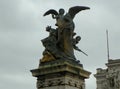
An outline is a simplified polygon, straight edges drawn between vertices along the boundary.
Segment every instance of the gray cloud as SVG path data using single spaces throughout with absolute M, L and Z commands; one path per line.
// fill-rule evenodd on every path
M 120 44 L 119 40 L 120 36 L 120 22 L 119 18 L 120 14 L 119 5 L 120 1 L 111 1 L 105 0 L 107 1 L 101 0 L 89 0 L 91 1 L 86 0 L 82 1 L 83 0 L 77 0 L 75 1 L 71 0 L 67 1 L 63 0 L 60 1 L 52 0 L 51 1 L 45 0 L 0 0 L 0 56 L 1 57 L 0 62 L 0 75 L 1 73 L 0 80 L 1 83 L 0 88 L 3 89 L 27 89 L 27 88 L 31 89 L 36 88 L 35 85 L 35 78 L 32 77 L 30 72 L 28 71 L 35 68 L 37 68 L 39 61 L 39 60 L 42 56 L 42 52 L 44 48 L 41 43 L 40 40 L 46 37 L 47 37 L 48 33 L 44 30 L 47 25 L 52 25 L 54 28 L 55 21 L 50 17 L 52 16 L 43 17 L 44 12 L 48 11 L 47 10 L 52 8 L 57 10 L 62 7 L 63 8 L 65 8 L 66 12 L 69 8 L 69 7 L 77 5 L 83 5 L 88 6 L 92 9 L 84 11 L 83 11 L 76 15 L 76 17 L 74 20 L 76 26 L 75 31 L 79 35 L 83 38 L 82 39 L 78 46 L 89 55 L 88 57 L 84 56 L 85 55 L 76 51 L 75 50 L 75 54 L 78 60 L 80 60 L 83 64 L 85 69 L 90 71 L 94 74 L 96 72 L 96 68 L 101 67 L 105 68 L 104 62 L 105 63 L 107 62 L 106 43 L 106 29 L 110 30 L 109 31 L 110 53 L 110 57 L 114 59 L 115 58 L 119 58 L 120 48 L 119 46 Z M 96 89 L 95 79 L 92 74 L 90 79 L 86 80 L 86 84 L 87 88 L 92 89 Z

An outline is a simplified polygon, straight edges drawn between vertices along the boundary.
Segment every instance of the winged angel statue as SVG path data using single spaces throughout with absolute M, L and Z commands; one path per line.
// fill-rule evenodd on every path
M 75 26 L 73 20 L 76 14 L 81 11 L 84 10 L 90 9 L 89 7 L 83 6 L 76 6 L 69 8 L 69 11 L 65 14 L 63 13 L 65 13 L 64 9 L 60 8 L 58 12 L 56 10 L 52 9 L 48 10 L 43 16 L 50 15 L 52 15 L 52 18 L 55 19 L 56 19 L 56 24 L 54 24 L 58 27 L 56 29 L 50 27 L 52 26 L 47 26 L 45 30 L 49 32 L 49 36 L 46 38 L 42 40 L 41 40 L 43 45 L 45 48 L 44 52 L 43 53 L 43 59 L 42 57 L 41 62 L 51 61 L 52 60 L 61 59 L 62 61 L 62 59 L 66 60 L 64 59 L 76 60 L 75 56 L 74 55 L 74 49 L 84 53 L 86 55 L 88 55 L 83 52 L 83 51 L 79 49 L 76 45 L 81 39 L 80 35 L 75 37 L 76 33 L 74 32 Z

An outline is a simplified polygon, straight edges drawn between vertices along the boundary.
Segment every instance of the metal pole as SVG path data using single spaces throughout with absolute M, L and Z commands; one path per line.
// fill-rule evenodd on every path
M 109 43 L 108 34 L 108 30 L 106 30 L 107 42 L 107 55 L 109 61 Z

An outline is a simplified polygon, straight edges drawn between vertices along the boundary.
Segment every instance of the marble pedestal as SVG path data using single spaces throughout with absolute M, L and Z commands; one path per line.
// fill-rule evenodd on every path
M 56 60 L 52 61 L 43 63 L 40 63 L 39 67 L 36 69 L 31 70 L 33 76 L 36 77 L 37 77 L 37 89 L 85 89 L 85 79 L 88 78 L 91 73 L 90 72 L 83 69 L 82 65 L 74 61 L 70 60 Z

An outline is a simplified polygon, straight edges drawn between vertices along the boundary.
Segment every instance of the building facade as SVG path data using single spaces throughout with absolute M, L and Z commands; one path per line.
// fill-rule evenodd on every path
M 109 62 L 107 63 L 106 64 L 107 68 L 105 69 L 99 68 L 97 69 L 97 73 L 94 75 L 96 79 L 97 87 L 97 89 L 120 89 L 120 59 L 112 60 L 111 59 L 107 61 Z

